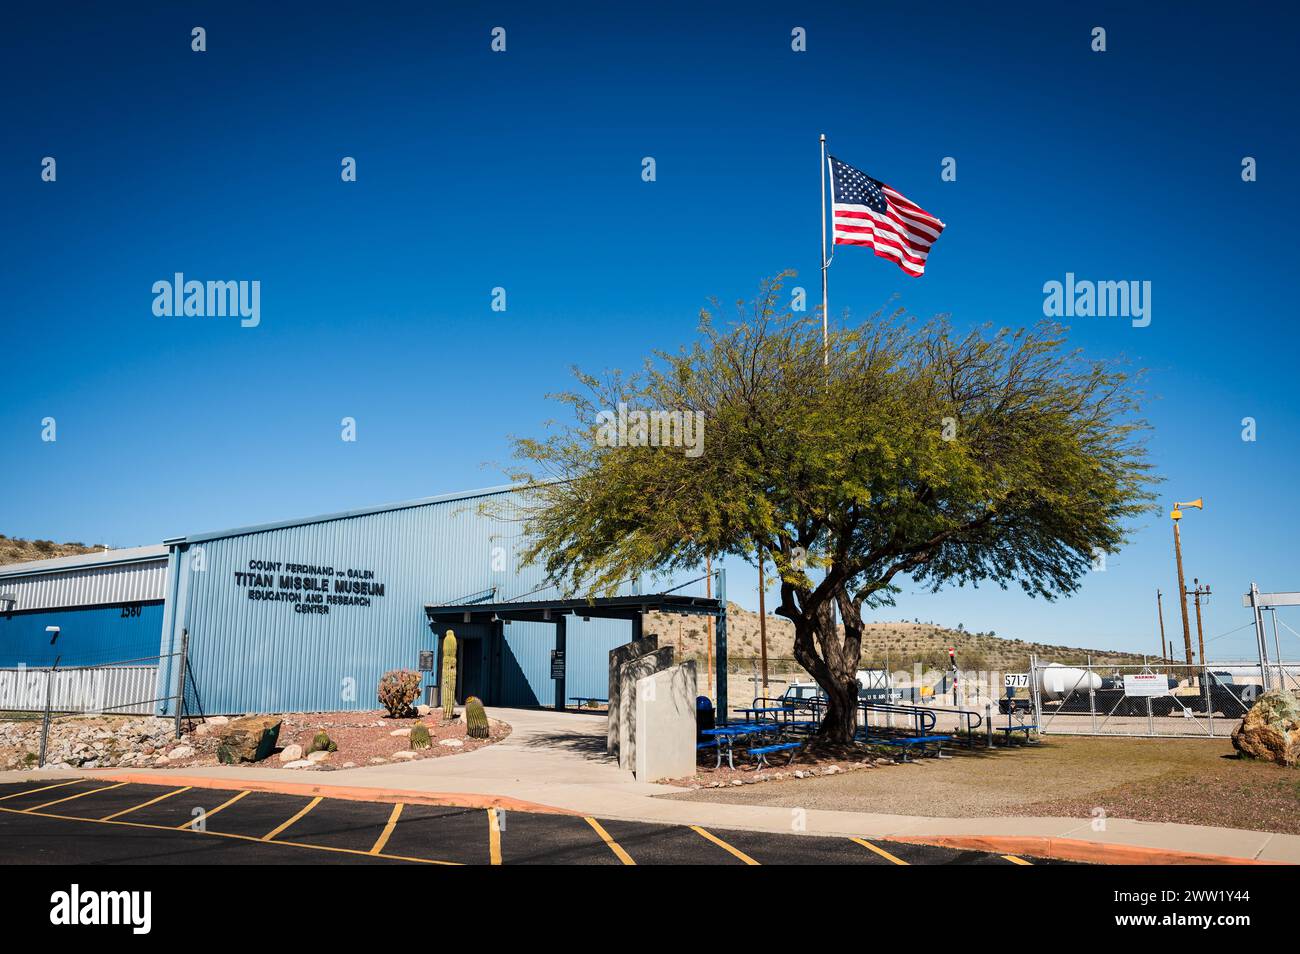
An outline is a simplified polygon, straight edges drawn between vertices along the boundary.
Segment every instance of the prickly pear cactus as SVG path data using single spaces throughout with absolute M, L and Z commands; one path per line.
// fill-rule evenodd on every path
M 468 737 L 483 739 L 489 738 L 489 726 L 483 703 L 476 697 L 469 697 L 466 701 L 465 707 L 466 729 Z
M 448 629 L 443 644 L 441 687 L 441 693 L 444 721 L 450 721 L 454 718 L 455 712 L 456 680 L 457 673 L 456 664 L 457 641 L 453 631 Z
M 416 750 L 429 748 L 431 744 L 431 737 L 428 728 L 422 723 L 417 722 L 412 728 L 409 737 L 409 745 L 412 750 Z

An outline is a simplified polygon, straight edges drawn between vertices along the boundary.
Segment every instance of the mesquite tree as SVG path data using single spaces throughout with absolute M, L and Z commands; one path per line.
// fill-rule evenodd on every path
M 1049 599 L 1075 591 L 1098 554 L 1114 552 L 1126 541 L 1127 526 L 1153 499 L 1133 378 L 1112 361 L 1087 360 L 1065 345 L 1061 327 L 958 333 L 944 317 L 922 323 L 897 313 L 833 331 L 824 360 L 820 316 L 782 312 L 784 274 L 763 283 L 759 295 L 724 328 L 705 310 L 697 343 L 676 353 L 656 353 L 635 376 L 577 374 L 582 390 L 555 396 L 570 406 L 574 420 L 543 439 L 516 439 L 517 479 L 525 485 L 525 562 L 542 561 L 551 579 L 568 591 L 600 596 L 638 573 L 698 568 L 707 554 L 752 558 L 758 547 L 773 558 L 781 585 L 777 613 L 793 622 L 795 655 L 829 700 L 820 735 L 837 743 L 853 738 L 864 609 L 892 603 L 902 577 L 927 588 L 991 581 Z M 703 451 L 675 446 L 662 416 L 643 427 L 631 411 L 691 412 L 703 419 Z M 608 421 L 622 402 L 632 423 L 611 442 Z

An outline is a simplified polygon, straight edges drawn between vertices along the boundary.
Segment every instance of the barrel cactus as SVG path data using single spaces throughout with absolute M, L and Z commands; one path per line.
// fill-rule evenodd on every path
M 429 730 L 423 723 L 417 722 L 411 729 L 409 736 L 409 745 L 412 750 L 417 750 L 429 748 L 431 744 L 431 738 Z
M 337 751 L 337 744 L 331 739 L 327 733 L 323 731 L 319 731 L 314 735 L 313 739 L 307 748 L 304 754 L 308 754 L 319 751 L 329 752 L 333 752 Z
M 444 721 L 450 721 L 454 718 L 455 712 L 456 681 L 457 671 L 456 665 L 457 641 L 453 631 L 448 629 L 443 643 L 442 658 L 441 695 Z
M 489 731 L 488 721 L 483 704 L 479 698 L 470 696 L 465 702 L 466 733 L 470 738 L 488 739 Z

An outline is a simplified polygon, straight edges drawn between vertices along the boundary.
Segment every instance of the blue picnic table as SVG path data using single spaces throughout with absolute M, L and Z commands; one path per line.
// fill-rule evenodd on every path
M 747 722 L 758 722 L 761 716 L 780 714 L 788 716 L 794 713 L 794 708 L 790 706 L 755 706 L 757 707 L 741 708 L 734 711 L 744 714 Z
M 717 759 L 714 768 L 720 768 L 724 750 L 725 750 L 729 766 L 734 770 L 734 744 L 737 739 L 752 735 L 761 735 L 781 732 L 782 726 L 778 723 L 747 722 L 702 730 L 700 734 L 712 738 L 711 742 L 699 743 L 698 748 L 717 747 Z

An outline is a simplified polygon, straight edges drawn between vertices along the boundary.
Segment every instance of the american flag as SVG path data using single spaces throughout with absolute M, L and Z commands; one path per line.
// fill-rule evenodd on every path
M 862 245 L 874 248 L 876 256 L 892 259 L 907 273 L 915 277 L 922 275 L 930 248 L 945 227 L 944 223 L 893 189 L 859 170 L 832 157 L 828 157 L 831 171 L 834 244 Z

